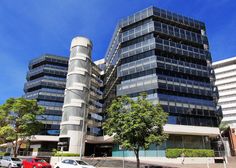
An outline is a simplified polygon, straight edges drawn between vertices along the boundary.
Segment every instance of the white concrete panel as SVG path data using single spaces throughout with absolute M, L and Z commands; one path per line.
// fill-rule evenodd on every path
M 216 75 L 220 73 L 227 73 L 228 71 L 235 70 L 236 69 L 236 65 L 234 63 L 233 65 L 229 65 L 224 67 L 218 68 L 214 70 Z
M 232 83 L 232 82 L 236 83 L 236 73 L 234 77 L 231 77 L 229 78 L 216 80 L 215 84 L 218 86 L 223 84 Z
M 71 44 L 71 48 L 78 46 L 91 47 L 92 49 L 92 42 L 88 39 L 84 37 L 79 36 L 74 38 L 73 37 Z
M 178 125 L 172 124 L 166 124 L 164 127 L 164 131 L 169 134 L 173 134 L 188 135 L 197 135 L 214 136 L 218 136 L 219 134 L 219 128 L 215 127 L 211 127 L 197 126 Z
M 235 116 L 227 117 L 225 117 L 224 116 L 223 121 L 236 121 L 236 113 Z

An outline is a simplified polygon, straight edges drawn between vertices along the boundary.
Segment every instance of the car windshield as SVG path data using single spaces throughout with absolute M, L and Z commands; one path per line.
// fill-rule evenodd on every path
M 22 161 L 18 158 L 11 158 L 12 161 Z
M 35 162 L 41 162 L 39 163 L 47 162 L 45 160 L 41 159 L 35 159 Z
M 88 165 L 86 162 L 77 160 L 76 162 L 80 165 Z

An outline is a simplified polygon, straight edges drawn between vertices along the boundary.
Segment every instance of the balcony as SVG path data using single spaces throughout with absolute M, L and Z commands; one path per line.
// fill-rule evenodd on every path
M 68 64 L 68 58 L 66 57 L 59 56 L 50 54 L 46 54 L 44 55 L 43 55 L 30 61 L 29 63 L 29 67 L 30 69 L 34 66 L 41 63 L 46 61 L 49 62 L 54 63 L 58 65 L 58 64 L 67 66 Z
M 103 82 L 97 78 L 96 77 L 92 77 L 91 79 L 92 85 L 96 86 L 97 87 L 102 87 L 103 86 Z
M 50 74 L 60 76 L 66 77 L 67 73 L 67 68 L 62 67 L 62 68 L 51 66 L 53 65 L 45 65 L 38 67 L 29 71 L 27 74 L 27 79 L 30 79 L 32 77 L 43 73 L 44 74 Z
M 102 108 L 98 108 L 95 106 L 91 104 L 89 106 L 89 111 L 95 113 L 101 113 L 102 112 Z
M 163 35 L 171 36 L 178 39 L 183 40 L 189 43 L 192 43 L 196 45 L 201 46 L 203 44 L 207 44 L 207 40 L 206 36 L 203 36 L 199 33 L 197 33 L 190 31 L 177 27 L 173 26 L 163 23 L 159 22 L 160 21 L 155 21 L 155 32 L 156 32 Z
M 87 122 L 88 126 L 95 127 L 101 127 L 102 125 L 102 123 L 91 119 L 88 119 Z
M 102 75 L 101 74 L 101 70 L 95 65 L 93 65 L 92 68 L 92 73 L 93 73 L 98 76 Z
M 173 53 L 180 55 L 187 56 L 194 58 L 200 59 L 203 60 L 207 60 L 211 61 L 211 56 L 210 52 L 199 48 L 193 47 L 189 45 L 182 44 L 159 38 L 155 38 L 156 44 L 156 48 L 160 50 L 168 52 Z
M 46 81 L 38 80 L 40 81 L 36 81 L 25 83 L 24 87 L 24 91 L 26 92 L 30 90 L 30 89 L 39 88 L 43 86 L 44 87 L 48 88 L 52 88 L 65 89 L 66 83 L 64 82 L 50 81 Z
M 113 141 L 113 137 L 107 135 L 101 136 L 96 136 L 87 134 L 86 137 L 87 142 L 90 143 L 112 143 Z
M 100 95 L 97 93 L 93 91 L 90 91 L 90 96 L 94 98 L 95 99 L 101 100 L 102 99 L 102 95 Z

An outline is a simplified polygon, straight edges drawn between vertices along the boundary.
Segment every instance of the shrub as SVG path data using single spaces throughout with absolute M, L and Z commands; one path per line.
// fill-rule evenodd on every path
M 10 156 L 10 153 L 6 152 L 5 151 L 4 156 Z
M 78 157 L 81 155 L 79 154 L 71 153 L 57 152 L 56 153 L 55 152 L 53 156 L 58 156 L 61 157 L 59 156 L 68 157 Z
M 187 157 L 214 157 L 214 151 L 209 149 L 181 149 L 175 148 L 173 149 L 167 149 L 166 152 L 166 157 L 169 158 L 174 158 L 181 157 L 181 154 L 184 153 L 184 156 Z
M 0 152 L 0 156 L 10 156 L 10 153 L 4 152 Z
M 57 149 L 52 149 L 52 156 L 53 156 L 59 151 Z

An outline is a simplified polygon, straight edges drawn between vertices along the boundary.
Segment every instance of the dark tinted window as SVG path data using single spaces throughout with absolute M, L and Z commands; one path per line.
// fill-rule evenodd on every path
M 27 162 L 32 162 L 32 158 L 27 158 L 29 159 L 26 159 Z
M 41 159 L 34 159 L 35 162 L 41 162 L 39 163 L 47 162 L 45 160 Z
M 83 161 L 77 161 L 79 160 L 75 161 L 80 165 L 89 165 L 87 163 Z
M 22 161 L 18 158 L 11 158 L 12 161 Z
M 69 164 L 69 160 L 63 160 L 62 163 Z

